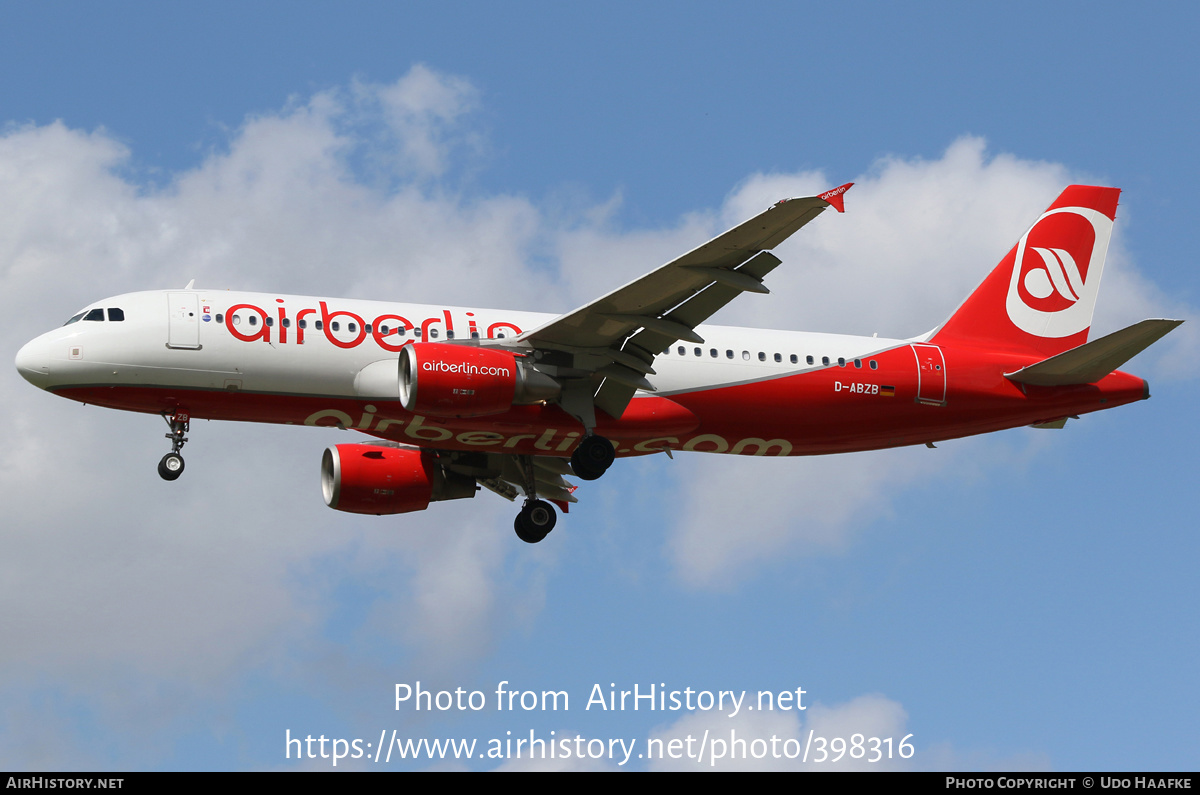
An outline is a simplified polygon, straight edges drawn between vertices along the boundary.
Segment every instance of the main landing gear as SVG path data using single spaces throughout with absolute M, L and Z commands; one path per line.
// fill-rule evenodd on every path
M 530 544 L 537 543 L 544 539 L 555 526 L 557 518 L 555 510 L 551 504 L 543 500 L 530 498 L 525 501 L 524 505 L 514 521 L 514 528 L 518 537 L 523 541 Z
M 615 451 L 613 445 L 606 438 L 596 435 L 590 435 L 581 440 L 571 458 L 571 465 L 575 475 L 584 480 L 595 480 L 601 477 L 611 465 L 615 458 Z
M 189 414 L 182 412 L 171 414 L 164 412 L 162 416 L 170 428 L 170 432 L 164 436 L 172 441 L 172 451 L 164 456 L 158 464 L 158 473 L 163 480 L 172 481 L 178 479 L 183 472 L 185 464 L 180 452 L 183 446 L 188 440 L 185 434 L 189 431 L 190 419 Z
M 520 512 L 514 520 L 514 528 L 518 537 L 523 541 L 531 544 L 540 542 L 554 529 L 557 519 L 554 507 L 548 502 L 537 497 L 537 477 L 533 460 L 530 456 L 517 456 L 517 463 L 521 473 L 526 500 Z M 595 480 L 602 476 L 615 460 L 614 446 L 604 437 L 592 435 L 582 440 L 572 455 L 571 470 L 576 476 L 584 480 Z

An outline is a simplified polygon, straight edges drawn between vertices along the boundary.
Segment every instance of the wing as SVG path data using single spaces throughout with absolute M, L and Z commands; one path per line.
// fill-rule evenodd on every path
M 494 465 L 498 465 L 499 474 L 490 478 L 476 478 L 479 484 L 511 501 L 515 500 L 519 492 L 529 497 L 538 496 L 556 503 L 563 512 L 567 512 L 569 504 L 579 502 L 573 494 L 577 487 L 565 480 L 562 475 L 574 475 L 566 459 L 547 456 L 530 456 L 534 483 L 529 483 L 530 470 L 522 467 L 518 457 L 495 454 L 488 454 Z
M 637 390 L 655 391 L 645 376 L 655 374 L 652 365 L 655 356 L 677 341 L 704 342 L 694 329 L 743 292 L 768 293 L 762 279 L 782 261 L 769 252 L 830 206 L 843 213 L 843 195 L 854 183 L 849 183 L 817 196 L 782 200 L 769 209 L 656 270 L 588 304 L 525 333 L 510 343 L 541 352 L 538 367 L 563 383 L 562 407 L 590 429 L 595 426 L 594 407 L 618 419 Z
M 546 456 L 528 456 L 456 451 L 436 451 L 438 462 L 448 471 L 475 479 L 478 484 L 511 501 L 521 494 L 531 497 L 538 496 L 554 502 L 566 513 L 569 504 L 579 502 L 572 494 L 578 488 L 562 477 L 575 474 L 565 458 Z
M 563 512 L 567 512 L 569 504 L 579 502 L 573 493 L 578 488 L 562 477 L 575 474 L 566 458 L 547 456 L 529 456 L 488 452 L 453 451 L 419 447 L 384 439 L 373 439 L 370 444 L 419 452 L 423 455 L 432 455 L 444 478 L 447 473 L 467 478 L 511 501 L 523 494 L 528 497 L 541 497 L 556 503 Z

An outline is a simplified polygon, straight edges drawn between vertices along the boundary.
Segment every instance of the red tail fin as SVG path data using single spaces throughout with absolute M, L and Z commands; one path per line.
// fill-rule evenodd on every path
M 956 342 L 1032 352 L 1048 357 L 1085 343 L 1088 335 L 1120 191 L 1115 188 L 1070 185 L 1024 235 L 1002 261 L 935 334 L 932 341 L 942 344 Z

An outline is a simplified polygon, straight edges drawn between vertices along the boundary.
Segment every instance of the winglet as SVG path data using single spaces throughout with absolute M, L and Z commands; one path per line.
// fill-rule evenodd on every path
M 821 194 L 817 198 L 825 201 L 840 213 L 844 213 L 844 195 L 855 183 L 847 183 L 843 185 Z

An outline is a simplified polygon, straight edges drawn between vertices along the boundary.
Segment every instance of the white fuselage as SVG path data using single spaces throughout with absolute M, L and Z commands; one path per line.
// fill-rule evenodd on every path
M 123 321 L 80 320 L 45 333 L 22 348 L 16 363 L 24 376 L 43 389 L 72 386 L 158 386 L 352 398 L 395 398 L 396 363 L 400 346 L 416 341 L 464 340 L 473 336 L 514 337 L 553 319 L 553 314 L 345 299 L 325 299 L 287 295 L 198 290 L 129 293 L 97 302 L 79 312 L 85 317 L 94 310 L 121 309 Z M 661 395 L 751 381 L 836 365 L 839 359 L 850 362 L 906 343 L 893 339 L 718 326 L 699 326 L 703 345 L 679 342 L 655 359 L 656 374 L 647 377 Z

